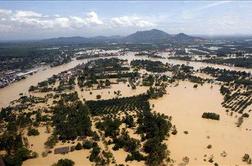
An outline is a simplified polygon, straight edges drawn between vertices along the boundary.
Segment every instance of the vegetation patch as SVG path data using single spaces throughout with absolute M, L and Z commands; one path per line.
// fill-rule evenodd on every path
M 202 114 L 202 118 L 216 120 L 220 120 L 220 115 L 215 113 L 209 112 L 205 112 Z

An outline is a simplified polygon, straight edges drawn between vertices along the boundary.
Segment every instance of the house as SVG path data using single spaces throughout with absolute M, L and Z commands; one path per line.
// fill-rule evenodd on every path
M 69 146 L 65 146 L 67 147 L 63 147 L 55 148 L 54 150 L 54 154 L 65 154 L 69 152 L 70 152 L 70 150 Z

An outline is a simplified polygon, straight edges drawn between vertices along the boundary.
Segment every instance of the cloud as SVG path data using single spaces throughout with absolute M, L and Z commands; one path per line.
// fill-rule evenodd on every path
M 11 14 L 13 12 L 11 10 L 1 9 L 0 10 L 0 16 L 3 16 Z
M 151 27 L 155 25 L 155 24 L 149 21 L 148 21 L 136 16 L 120 16 L 122 17 L 117 17 L 111 18 L 111 22 L 113 26 L 131 27 L 133 26 L 134 27 Z
M 105 29 L 109 29 L 109 27 L 141 27 L 141 28 L 154 26 L 155 24 L 147 20 L 140 17 L 134 16 L 126 16 L 107 18 L 101 19 L 95 11 L 91 11 L 82 16 L 64 16 L 56 14 L 50 15 L 46 15 L 33 11 L 29 11 L 21 10 L 13 11 L 4 9 L 0 9 L 0 17 L 1 15 L 0 23 L 2 28 L 0 30 L 1 32 L 5 31 L 3 29 L 8 26 L 13 28 L 9 29 L 15 31 L 21 31 L 19 30 L 30 28 L 28 29 L 40 30 L 55 29 L 53 30 L 68 29 L 77 29 L 87 27 L 97 28 L 99 27 Z
M 42 14 L 32 11 L 16 11 L 15 17 L 19 18 L 23 18 L 26 17 L 24 18 L 31 17 L 42 17 Z
M 54 22 L 55 24 L 56 25 L 57 25 L 63 28 L 67 28 L 71 27 L 71 22 L 69 18 L 65 17 L 58 17 L 60 18 L 55 18 Z
M 0 16 L 2 16 L 1 21 L 7 21 L 9 25 L 14 27 L 17 25 L 21 25 L 23 26 L 32 28 L 32 27 L 45 29 L 60 28 L 79 28 L 84 26 L 95 25 L 102 25 L 103 21 L 98 17 L 97 13 L 96 13 L 92 11 L 86 14 L 87 15 L 83 17 L 75 16 L 61 16 L 56 14 L 51 16 L 43 15 L 43 14 L 32 11 L 28 11 L 20 10 L 12 12 L 13 11 L 2 9 L 0 9 Z
M 86 19 L 87 23 L 95 24 L 99 25 L 103 24 L 103 20 L 102 22 L 98 17 L 97 13 L 93 11 L 88 13 L 87 14 L 87 18 Z
M 87 25 L 87 23 L 85 19 L 86 18 L 82 18 L 77 16 L 72 16 L 70 17 L 73 22 L 74 26 L 79 28 L 83 26 L 83 25 Z
M 31 11 L 27 11 L 20 10 L 16 11 L 13 13 L 8 14 L 10 15 L 10 21 L 12 21 L 12 23 L 20 23 L 28 25 L 36 26 L 36 25 L 40 24 L 40 21 L 43 16 L 42 14 L 35 12 Z
M 98 17 L 97 13 L 92 11 L 92 12 L 87 13 L 86 16 L 86 17 L 71 16 L 70 18 L 74 27 L 78 27 L 79 28 L 83 26 L 96 25 L 102 25 L 105 23 Z

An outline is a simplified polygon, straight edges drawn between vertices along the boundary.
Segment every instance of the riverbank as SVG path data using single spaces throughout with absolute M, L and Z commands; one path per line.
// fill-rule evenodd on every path
M 53 75 L 70 69 L 80 64 L 85 63 L 93 59 L 92 57 L 91 59 L 87 59 L 77 60 L 75 59 L 69 63 L 64 64 L 56 67 L 49 67 L 45 70 L 38 71 L 38 72 L 32 75 L 27 77 L 26 79 L 16 82 L 15 82 L 4 88 L 0 88 L 0 98 L 3 100 L 0 100 L 0 108 L 7 106 L 11 101 L 16 99 L 18 98 L 20 93 L 22 93 L 26 96 L 28 94 L 28 90 L 31 85 L 37 85 L 37 83 L 43 81 L 47 79 Z M 135 52 L 128 52 L 127 54 L 122 56 L 118 56 L 118 58 L 123 59 L 128 59 L 129 64 L 133 59 L 149 59 L 155 61 L 160 61 L 164 63 L 168 63 L 176 65 L 177 64 L 181 65 L 182 64 L 193 66 L 196 70 L 205 67 L 210 66 L 208 67 L 221 68 L 231 70 L 241 71 L 252 72 L 252 69 L 233 67 L 228 66 L 220 65 L 209 64 L 201 62 L 191 62 L 179 60 L 174 60 L 161 58 L 150 58 L 143 56 L 135 56 Z M 167 55 L 163 55 L 161 56 L 165 56 Z
M 37 85 L 39 81 L 40 82 L 45 80 L 52 76 L 64 71 L 68 70 L 82 63 L 85 63 L 89 60 L 74 60 L 69 63 L 54 67 L 48 67 L 44 70 L 41 70 L 34 74 L 29 76 L 25 79 L 13 83 L 6 87 L 0 89 L 0 99 L 1 97 L 0 104 L 0 108 L 5 107 L 12 101 L 18 98 L 20 93 L 25 94 L 23 95 L 28 95 L 28 90 L 31 85 Z

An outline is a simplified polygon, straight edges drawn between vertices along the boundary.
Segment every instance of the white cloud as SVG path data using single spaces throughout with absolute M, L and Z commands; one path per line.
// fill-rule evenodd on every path
M 87 12 L 86 17 L 72 16 L 70 18 L 73 26 L 76 27 L 80 28 L 80 27 L 92 25 L 103 25 L 104 23 L 98 16 L 96 12 L 93 11 L 88 13 Z
M 147 20 L 140 17 L 134 16 L 126 16 L 116 17 L 101 19 L 96 12 L 92 11 L 88 12 L 83 16 L 64 16 L 56 14 L 50 15 L 46 15 L 33 11 L 29 11 L 21 10 L 13 11 L 4 9 L 0 9 L 0 16 L 3 15 L 0 20 L 5 23 L 6 27 L 7 25 L 13 27 L 10 29 L 14 30 L 19 31 L 25 28 L 34 28 L 34 30 L 39 30 L 39 29 L 43 30 L 50 29 L 61 30 L 58 28 L 64 29 L 71 28 L 69 29 L 78 28 L 82 28 L 91 26 L 97 28 L 109 29 L 109 27 L 138 27 L 142 28 L 155 26 L 155 24 Z M 0 31 L 3 31 L 4 27 L 3 25 Z
M 1 9 L 0 10 L 0 16 L 3 16 L 11 14 L 13 12 L 11 10 Z
M 63 28 L 70 28 L 71 27 L 71 23 L 69 19 L 70 18 L 64 17 L 58 17 L 60 18 L 55 18 L 54 23 L 55 21 L 55 25 L 57 25 Z
M 40 24 L 40 19 L 44 16 L 41 14 L 36 12 L 30 11 L 23 11 L 19 10 L 19 11 L 14 12 L 16 13 L 11 14 L 10 20 L 17 23 L 22 23 L 28 25 L 35 26 Z
M 97 13 L 93 11 L 88 13 L 87 14 L 87 18 L 86 19 L 87 23 L 100 25 L 103 24 L 103 20 L 102 22 L 98 17 Z
M 20 23 L 26 26 L 33 26 L 37 28 L 41 28 L 45 29 L 52 28 L 68 28 L 77 27 L 79 28 L 84 26 L 93 25 L 102 25 L 103 21 L 99 19 L 98 15 L 94 12 L 90 12 L 86 14 L 86 17 L 70 16 L 68 16 L 64 17 L 56 14 L 56 15 L 49 16 L 39 13 L 32 11 L 17 11 L 13 14 L 4 10 L 0 10 L 0 11 L 4 11 L 4 13 L 8 13 L 9 16 L 10 14 L 10 19 L 9 19 L 13 24 L 18 23 Z
M 82 24 L 86 24 L 87 23 L 85 19 L 80 17 L 75 16 L 71 16 L 70 18 L 77 23 Z
M 32 11 L 16 11 L 15 17 L 20 18 L 22 18 L 27 17 L 25 18 L 30 17 L 42 17 L 42 14 Z
M 57 33 L 61 32 L 65 32 L 67 33 L 77 31 L 75 32 L 80 32 L 84 30 L 88 31 L 95 34 L 99 31 L 109 32 L 112 28 L 117 28 L 123 30 L 130 28 L 132 29 L 137 28 L 147 28 L 152 27 L 156 25 L 151 21 L 156 19 L 137 16 L 126 16 L 101 18 L 95 11 L 91 11 L 83 15 L 77 15 L 69 16 L 61 14 L 60 15 L 56 13 L 54 14 L 48 15 L 34 11 L 18 10 L 12 10 L 0 9 L 0 34 L 8 33 L 18 34 L 22 34 L 28 32 L 32 35 L 31 36 L 38 32 L 47 34 L 48 33 L 57 32 Z
M 113 26 L 132 27 L 130 26 L 141 27 L 151 27 L 155 25 L 155 24 L 149 21 L 148 21 L 136 16 L 120 16 L 122 17 L 117 17 L 111 18 L 111 22 Z

